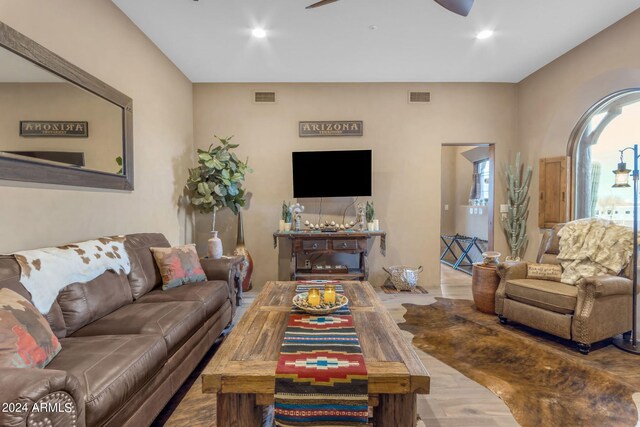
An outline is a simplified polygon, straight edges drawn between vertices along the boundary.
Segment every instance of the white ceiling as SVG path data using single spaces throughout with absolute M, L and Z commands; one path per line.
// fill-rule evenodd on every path
M 464 18 L 447 11 L 431 0 L 344 0 L 316 9 L 304 10 L 314 0 L 111 0 L 194 82 L 452 82 L 517 82 L 623 17 L 640 7 L 640 0 L 477 0 L 469 16 Z M 488 28 L 496 30 L 494 37 L 481 41 L 475 39 L 475 33 Z M 250 30 L 261 26 L 269 33 L 266 39 L 252 39 Z

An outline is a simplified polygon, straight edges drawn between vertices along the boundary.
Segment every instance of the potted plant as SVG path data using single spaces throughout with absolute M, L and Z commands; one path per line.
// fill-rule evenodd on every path
M 367 226 L 368 231 L 375 231 L 375 227 L 374 222 L 375 212 L 374 207 L 372 201 L 371 203 L 367 201 L 366 203 L 366 207 L 365 211 Z
M 293 216 L 291 211 L 288 207 L 285 216 L 284 231 L 290 231 L 291 227 L 292 219 Z
M 285 225 L 287 218 L 287 214 L 289 210 L 288 205 L 284 200 L 281 207 L 281 217 L 279 221 L 279 226 L 278 230 L 280 231 L 284 231 L 285 229 Z
M 508 261 L 519 261 L 523 251 L 525 250 L 528 239 L 526 232 L 526 225 L 528 214 L 529 200 L 528 191 L 532 173 L 531 165 L 526 167 L 520 161 L 520 153 L 518 152 L 515 159 L 515 164 L 508 166 L 505 174 L 506 182 L 508 211 L 502 219 L 501 223 L 510 249 L 510 255 L 505 259 Z
M 187 183 L 187 187 L 191 193 L 191 204 L 197 208 L 201 213 L 212 213 L 212 237 L 209 241 L 209 257 L 218 258 L 222 256 L 222 246 L 215 229 L 216 212 L 221 209 L 228 208 L 236 215 L 246 202 L 245 191 L 241 186 L 246 174 L 253 171 L 248 166 L 248 161 L 242 162 L 232 150 L 239 146 L 229 142 L 232 137 L 222 138 L 215 136 L 221 145 L 211 145 L 208 150 L 197 149 L 199 167 L 189 169 L 189 177 Z

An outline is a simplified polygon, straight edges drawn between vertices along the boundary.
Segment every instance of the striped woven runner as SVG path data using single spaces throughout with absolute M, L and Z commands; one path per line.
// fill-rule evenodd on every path
M 359 426 L 366 425 L 368 418 L 368 380 L 367 371 L 350 310 L 346 307 L 332 314 L 323 316 L 312 316 L 296 308 L 292 307 L 276 371 L 275 400 L 275 415 L 276 425 L 284 427 L 297 426 Z M 299 282 L 296 293 L 306 292 L 312 287 L 324 287 L 323 283 Z M 343 293 L 342 286 L 338 284 L 335 289 L 339 293 Z

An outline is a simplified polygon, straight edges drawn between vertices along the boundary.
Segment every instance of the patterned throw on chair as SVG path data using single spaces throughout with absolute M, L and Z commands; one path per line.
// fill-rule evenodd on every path
M 363 355 L 354 326 L 352 314 L 347 306 L 332 314 L 321 316 L 313 316 L 293 307 L 289 319 L 276 371 L 275 402 L 276 425 L 284 427 L 295 426 L 352 426 L 365 425 L 368 421 L 368 377 Z M 306 292 L 313 287 L 322 288 L 322 284 L 316 285 L 306 282 L 299 282 L 295 292 Z M 337 293 L 343 293 L 342 286 L 336 285 Z

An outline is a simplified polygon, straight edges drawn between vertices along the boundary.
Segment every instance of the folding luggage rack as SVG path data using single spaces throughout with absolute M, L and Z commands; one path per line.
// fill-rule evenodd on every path
M 455 270 L 461 271 L 471 276 L 473 263 L 482 261 L 482 254 L 486 249 L 488 244 L 487 240 L 480 239 L 476 237 L 471 237 L 458 234 L 453 235 L 440 235 L 441 239 L 444 244 L 445 248 L 440 257 L 441 263 L 451 266 Z M 446 258 L 449 253 L 454 261 Z M 460 254 L 456 254 L 456 250 L 459 250 Z

